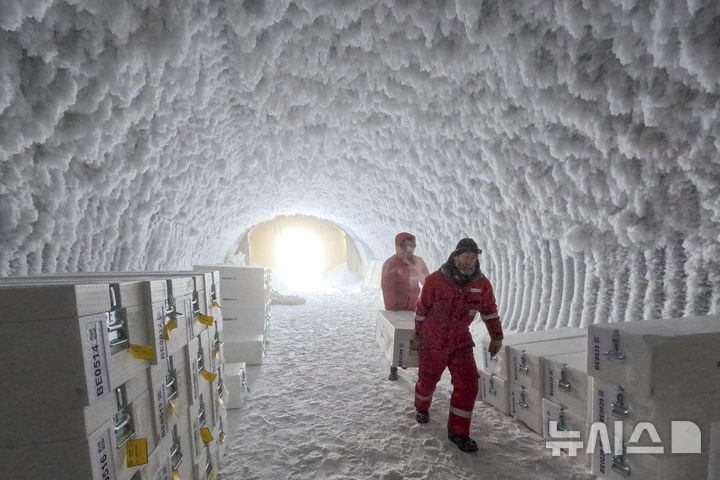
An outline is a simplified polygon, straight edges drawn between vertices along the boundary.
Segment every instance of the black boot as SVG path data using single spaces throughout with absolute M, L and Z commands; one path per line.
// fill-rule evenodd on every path
M 448 432 L 448 437 L 452 442 L 456 444 L 461 451 L 470 453 L 478 450 L 477 443 L 473 439 L 468 436 L 464 435 L 459 435 Z
M 429 422 L 429 411 L 425 410 L 416 410 L 416 419 L 418 423 L 425 424 Z
M 391 366 L 390 371 L 390 373 L 388 377 L 388 380 L 395 381 L 398 379 L 397 371 L 397 367 Z

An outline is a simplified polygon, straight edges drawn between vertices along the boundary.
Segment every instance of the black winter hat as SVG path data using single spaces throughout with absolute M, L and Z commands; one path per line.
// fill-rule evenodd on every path
M 482 254 L 482 250 L 478 248 L 477 243 L 473 239 L 469 238 L 462 238 L 458 243 L 454 252 L 453 251 L 453 256 L 459 255 L 466 252 L 470 252 L 478 254 Z

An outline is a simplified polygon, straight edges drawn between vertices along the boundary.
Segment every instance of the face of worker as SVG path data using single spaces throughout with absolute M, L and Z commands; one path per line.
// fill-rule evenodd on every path
M 478 254 L 470 252 L 463 252 L 463 253 L 454 257 L 454 261 L 455 265 L 458 269 L 463 275 L 469 275 L 473 273 L 475 269 L 476 263 L 478 258 Z
M 408 260 L 412 258 L 416 245 L 415 240 L 406 239 L 401 242 L 399 246 L 399 252 L 402 257 Z

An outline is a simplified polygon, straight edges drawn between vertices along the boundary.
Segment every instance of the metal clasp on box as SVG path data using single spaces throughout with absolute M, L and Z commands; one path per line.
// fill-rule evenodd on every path
M 212 457 L 209 446 L 206 446 L 207 458 L 206 464 L 205 467 L 205 478 L 210 479 L 212 475 L 213 469 L 212 461 Z
M 178 432 L 178 426 L 176 423 L 173 427 L 173 442 L 170 449 L 171 467 L 173 470 L 177 470 L 179 466 L 182 462 L 183 456 L 181 448 L 180 438 Z
M 204 354 L 202 349 L 202 345 L 198 342 L 198 351 L 196 355 L 198 372 L 203 369 L 204 369 Z
M 216 286 L 213 277 L 213 280 L 211 284 L 211 298 L 212 302 L 216 302 L 217 301 Z
M 522 385 L 520 395 L 520 399 L 518 403 L 518 405 L 524 409 L 529 409 L 529 405 L 526 401 L 525 392 L 525 387 L 523 386 Z
M 217 329 L 217 325 L 216 323 L 216 328 L 214 336 L 214 350 L 219 352 L 224 343 L 221 339 L 220 336 L 219 332 Z
M 165 384 L 168 401 L 177 397 L 178 393 L 177 374 L 174 365 L 173 357 L 168 355 L 167 362 L 167 374 L 165 378 Z
M 111 307 L 110 312 L 106 312 L 107 326 L 109 342 L 110 347 L 112 348 L 120 346 L 129 342 L 129 337 L 127 329 L 127 323 L 123 315 L 121 315 L 117 300 L 118 294 L 116 290 L 117 285 L 109 285 L 109 291 Z
M 617 473 L 621 476 L 625 478 L 629 478 L 631 473 L 631 469 L 630 464 L 626 463 L 624 455 L 625 451 L 625 446 L 623 441 L 621 454 L 612 456 L 612 470 Z
M 624 354 L 620 349 L 619 345 L 620 343 L 620 332 L 616 329 L 613 333 L 611 340 L 613 345 L 613 348 L 605 353 L 605 356 L 610 360 L 612 359 L 623 360 L 626 358 Z
M 177 311 L 175 300 L 174 296 L 168 296 L 165 302 L 166 309 L 165 310 L 165 316 L 171 320 L 184 317 L 184 314 Z
M 488 391 L 490 394 L 497 395 L 497 393 L 494 382 L 495 374 L 491 374 L 489 381 L 489 387 Z
M 565 422 L 565 408 L 561 406 L 560 411 L 558 416 L 557 427 L 557 431 L 566 431 L 569 429 L 568 428 Z
M 558 388 L 564 391 L 569 392 L 571 391 L 572 387 L 570 383 L 567 379 L 567 364 L 563 364 L 560 370 L 560 378 L 558 381 Z
M 194 315 L 199 315 L 200 313 L 199 298 L 197 290 L 193 290 L 192 301 L 192 310 Z
M 529 368 L 527 364 L 527 356 L 525 350 L 522 350 L 520 357 L 520 366 L 517 368 L 521 371 L 526 374 L 528 374 L 529 370 Z
M 222 377 L 218 372 L 218 384 L 216 390 L 218 397 L 219 398 L 223 398 L 222 397 L 224 393 L 224 386 Z
M 117 406 L 118 410 L 115 416 L 114 423 L 114 430 L 116 441 L 116 445 L 118 449 L 125 445 L 127 441 L 134 437 L 135 433 L 130 405 L 128 405 L 124 384 L 115 390 Z
M 618 393 L 617 391 L 616 401 L 612 402 L 612 411 L 613 415 L 617 418 L 623 418 L 629 416 L 629 409 L 624 403 L 624 390 L 622 387 L 618 387 Z
M 204 427 L 206 424 L 206 417 L 203 397 L 202 392 L 199 396 L 199 404 L 198 419 L 200 427 Z

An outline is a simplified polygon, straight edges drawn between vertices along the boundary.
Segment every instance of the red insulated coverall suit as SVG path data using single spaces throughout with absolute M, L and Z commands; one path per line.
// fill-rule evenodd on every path
M 383 263 L 381 281 L 381 286 L 386 310 L 402 311 L 404 310 L 415 311 L 420 291 L 419 282 L 423 282 L 429 272 L 424 260 L 418 256 L 414 255 L 409 259 L 405 259 L 400 252 L 400 245 L 405 240 L 416 240 L 412 234 L 401 232 L 395 238 L 396 253 Z
M 419 357 L 419 374 L 415 389 L 415 409 L 420 410 L 429 410 L 434 390 L 446 367 L 450 370 L 453 388 L 448 421 L 448 432 L 459 435 L 469 435 L 472 413 L 478 392 L 478 373 L 473 353 L 474 344 L 469 328 L 477 312 L 481 314 L 492 339 L 502 336 L 502 329 L 491 284 L 487 278 L 481 273 L 464 285 L 456 284 L 443 267 L 426 278 L 416 310 L 415 331 L 420 339 L 422 347 Z

